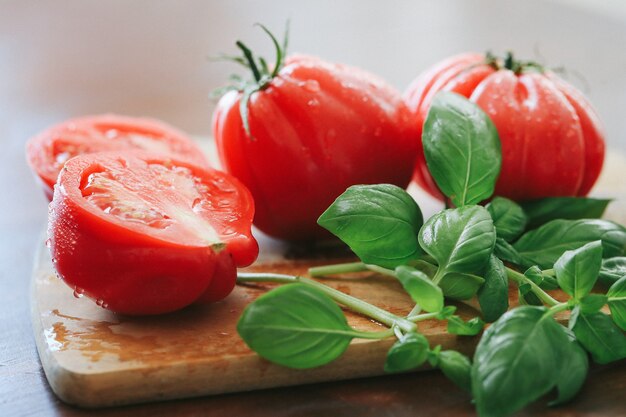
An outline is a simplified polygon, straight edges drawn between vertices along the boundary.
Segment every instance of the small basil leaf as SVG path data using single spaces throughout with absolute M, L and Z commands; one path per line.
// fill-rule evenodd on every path
M 586 313 L 594 313 L 599 311 L 606 305 L 608 301 L 608 296 L 601 294 L 588 294 L 580 299 L 579 302 L 581 312 Z
M 518 301 L 520 305 L 543 306 L 543 303 L 531 289 L 532 287 L 528 284 L 522 284 L 519 288 L 518 297 Z
M 561 360 L 557 347 L 568 343 L 568 337 L 563 327 L 557 324 L 551 316 L 545 314 L 547 309 L 543 307 L 523 306 L 507 312 L 485 331 L 475 351 L 472 373 L 472 390 L 479 415 L 492 417 L 507 416 L 519 410 L 548 392 L 556 385 Z
M 468 357 L 456 351 L 450 350 L 444 350 L 439 353 L 437 367 L 442 371 L 444 375 L 459 387 L 471 393 L 471 363 Z
M 589 293 L 597 281 L 602 259 L 602 246 L 600 241 L 594 241 L 574 250 L 569 250 L 563 253 L 554 265 L 557 281 L 562 290 L 575 299 L 578 300 Z
M 555 219 L 584 219 L 601 218 L 608 204 L 612 200 L 580 197 L 551 197 L 538 200 L 529 201 L 521 204 L 529 220 L 528 225 L 529 228 L 535 228 Z
M 612 285 L 608 290 L 607 295 L 609 299 L 608 303 L 611 312 L 611 316 L 613 320 L 622 330 L 626 331 L 626 275 L 625 275 Z
M 440 282 L 439 286 L 442 290 L 445 297 L 456 300 L 466 300 L 472 298 L 478 291 L 485 282 L 483 278 L 472 274 L 454 273 L 447 273 Z
M 450 317 L 456 312 L 457 308 L 454 306 L 445 306 L 439 313 L 436 317 L 439 320 L 446 320 Z
M 524 266 L 538 265 L 542 269 L 549 269 L 565 251 L 575 249 L 593 241 L 602 240 L 603 256 L 607 258 L 623 255 L 626 243 L 626 229 L 615 223 L 604 220 L 585 220 L 554 220 L 537 229 L 526 233 L 513 245 L 524 261 Z
M 556 378 L 557 383 L 558 397 L 549 403 L 550 407 L 568 402 L 578 393 L 584 382 L 587 376 L 589 365 L 588 356 L 586 352 L 575 339 L 575 335 L 569 329 L 563 328 L 568 335 L 569 343 L 554 347 L 560 350 L 561 364 L 560 369 Z
M 499 258 L 504 261 L 511 263 L 515 265 L 522 265 L 524 262 L 521 256 L 513 246 L 502 238 L 497 237 L 494 249 L 494 254 Z
M 474 336 L 480 333 L 484 327 L 485 324 L 481 318 L 477 317 L 473 318 L 466 322 L 457 316 L 452 316 L 448 318 L 447 327 L 447 332 L 451 334 L 459 335 L 464 336 Z
M 385 372 L 399 372 L 411 370 L 419 367 L 424 364 L 428 356 L 429 348 L 428 340 L 423 335 L 416 333 L 407 333 L 392 346 L 388 352 L 384 366 Z
M 626 257 L 612 257 L 614 258 L 604 259 L 602 263 L 599 276 L 599 280 L 606 285 L 610 285 L 617 281 L 626 274 Z
M 592 313 L 588 314 L 584 313 L 578 307 L 574 309 L 570 318 L 570 326 L 580 344 L 590 353 L 595 363 L 604 364 L 621 359 L 626 357 L 626 337 L 618 327 L 613 322 L 610 317 L 601 312 Z
M 490 197 L 493 193 L 501 166 L 501 147 L 497 131 L 490 118 L 475 104 L 458 94 L 447 92 L 440 92 L 434 98 L 424 123 L 422 140 L 424 153 L 428 168 L 439 188 L 458 207 L 470 204 L 475 204 Z
M 480 288 L 477 293 L 479 303 L 484 320 L 488 322 L 492 322 L 496 320 L 509 309 L 509 289 L 508 280 L 505 267 L 501 260 L 492 254 L 488 263 L 484 277 L 485 282 Z
M 501 197 L 495 197 L 486 207 L 493 219 L 496 230 L 497 237 L 501 238 L 508 242 L 512 241 L 519 237 L 525 229 L 527 220 L 525 213 L 519 205 L 511 200 Z
M 246 307 L 237 325 L 238 333 L 250 348 L 269 361 L 292 368 L 302 369 L 316 367 L 329 363 L 341 355 L 346 349 L 354 336 L 354 330 L 349 326 L 341 309 L 328 297 L 320 291 L 301 284 L 289 284 L 275 289 L 263 295 Z
M 422 213 L 412 197 L 404 190 L 396 186 L 387 184 L 357 185 L 348 188 L 318 219 L 318 224 L 337 236 L 348 245 L 363 262 L 389 268 L 404 264 L 416 258 L 422 253 L 417 240 L 417 234 L 423 222 Z
M 554 290 L 559 288 L 558 282 L 557 282 L 556 278 L 548 275 L 543 275 L 543 279 L 540 285 L 541 288 L 545 290 Z
M 434 279 L 435 283 L 446 274 L 452 272 L 475 274 L 481 271 L 488 261 L 495 243 L 495 230 L 492 219 L 486 209 L 480 206 L 467 206 L 459 208 L 444 210 L 431 217 L 420 230 L 419 237 L 419 242 L 423 249 L 436 260 L 439 266 L 437 275 Z
M 534 265 L 527 269 L 524 273 L 525 276 L 530 280 L 537 285 L 541 285 L 544 279 L 541 269 L 538 266 Z
M 441 288 L 433 283 L 424 273 L 414 268 L 407 266 L 400 266 L 395 269 L 396 276 L 405 290 L 418 305 L 424 310 L 428 312 L 438 312 L 444 307 L 444 296 Z

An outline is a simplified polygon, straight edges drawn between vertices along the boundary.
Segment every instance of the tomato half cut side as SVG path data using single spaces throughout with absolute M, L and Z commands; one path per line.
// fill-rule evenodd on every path
M 29 164 L 42 184 L 46 196 L 51 199 L 55 182 L 64 163 L 72 157 L 81 154 L 106 151 L 138 150 L 162 154 L 173 158 L 190 162 L 196 165 L 209 167 L 207 160 L 198 146 L 182 132 L 162 122 L 147 118 L 136 118 L 114 115 L 100 115 L 72 119 L 50 127 L 29 140 L 27 147 L 27 157 Z
M 226 173 L 193 165 L 154 154 L 126 152 L 87 154 L 70 159 L 62 170 L 50 206 L 48 235 L 53 264 L 59 276 L 78 293 L 82 293 L 112 311 L 127 314 L 156 314 L 177 310 L 197 301 L 215 301 L 224 297 L 233 289 L 237 267 L 247 266 L 257 258 L 258 246 L 250 231 L 255 206 L 250 194 L 240 182 Z

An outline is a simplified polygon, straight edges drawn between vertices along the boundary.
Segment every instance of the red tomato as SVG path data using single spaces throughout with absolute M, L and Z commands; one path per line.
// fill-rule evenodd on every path
M 209 166 L 201 150 L 184 134 L 176 129 L 159 121 L 146 118 L 135 118 L 113 115 L 101 115 L 72 119 L 51 127 L 31 139 L 27 145 L 27 155 L 29 164 L 43 184 L 44 191 L 50 200 L 52 197 L 53 187 L 60 171 L 66 161 L 76 155 L 103 151 L 126 150 L 142 150 L 161 154 L 190 162 L 202 166 Z
M 510 59 L 508 63 L 500 61 L 487 61 L 486 55 L 467 53 L 450 58 L 438 64 L 418 77 L 406 91 L 406 101 L 414 115 L 416 126 L 421 130 L 431 102 L 435 94 L 440 91 L 452 91 L 467 97 L 478 105 L 490 116 L 498 131 L 502 145 L 503 160 L 501 173 L 496 186 L 495 194 L 518 200 L 525 200 L 553 196 L 584 196 L 589 192 L 600 173 L 604 157 L 604 135 L 599 119 L 591 106 L 581 93 L 549 71 L 544 70 L 531 63 L 518 63 Z M 415 181 L 434 196 L 441 198 L 441 194 L 429 173 L 422 149 L 420 150 L 414 177 Z
M 383 81 L 359 69 L 326 62 L 314 57 L 294 56 L 287 59 L 276 75 L 259 91 L 254 93 L 247 104 L 250 135 L 244 130 L 240 109 L 241 91 L 231 91 L 222 97 L 214 114 L 213 129 L 221 159 L 226 169 L 248 186 L 255 199 L 256 207 L 255 225 L 264 232 L 275 237 L 292 240 L 306 240 L 330 236 L 316 222 L 321 213 L 348 187 L 355 184 L 389 183 L 404 187 L 409 184 L 417 152 L 417 145 L 414 140 L 415 132 L 409 113 L 399 93 Z
M 155 154 L 126 152 L 87 154 L 70 159 L 61 171 L 49 211 L 49 244 L 54 266 L 60 277 L 71 287 L 113 311 L 126 314 L 157 314 L 179 309 L 197 301 L 215 301 L 228 295 L 234 286 L 237 266 L 246 266 L 254 261 L 258 253 L 258 246 L 250 231 L 254 208 L 250 193 L 240 182 L 226 173 L 203 168 Z

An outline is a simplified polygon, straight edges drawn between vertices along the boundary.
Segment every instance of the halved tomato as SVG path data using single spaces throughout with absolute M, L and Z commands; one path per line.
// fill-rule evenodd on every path
M 48 199 L 52 199 L 53 187 L 61 169 L 66 161 L 76 155 L 103 151 L 126 150 L 140 150 L 157 153 L 203 166 L 209 167 L 207 160 L 197 145 L 182 132 L 160 121 L 146 118 L 134 118 L 109 114 L 71 119 L 47 129 L 32 138 L 27 145 L 27 157 L 29 164 L 43 184 L 44 191 Z
M 257 258 L 258 246 L 250 231 L 254 210 L 253 200 L 248 190 L 235 178 L 225 173 L 154 154 L 131 152 L 83 154 L 69 160 L 61 171 L 49 211 L 49 245 L 54 266 L 60 277 L 79 294 L 83 294 L 112 311 L 128 314 L 157 314 L 179 309 L 197 301 L 215 301 L 228 295 L 234 286 L 237 266 L 247 266 Z

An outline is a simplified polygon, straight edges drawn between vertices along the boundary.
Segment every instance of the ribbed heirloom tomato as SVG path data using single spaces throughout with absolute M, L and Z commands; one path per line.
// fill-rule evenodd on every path
M 197 165 L 208 167 L 208 163 L 198 146 L 180 131 L 160 121 L 146 118 L 137 118 L 108 114 L 107 115 L 89 116 L 71 119 L 48 128 L 31 139 L 27 145 L 27 156 L 29 164 L 42 183 L 46 196 L 52 200 L 53 187 L 60 171 L 66 161 L 76 155 L 96 152 L 120 150 L 141 150 L 157 153 L 191 162 Z
M 419 139 L 424 121 L 433 98 L 438 91 L 452 91 L 467 97 L 478 105 L 490 116 L 498 131 L 502 145 L 503 160 L 501 173 L 496 186 L 495 194 L 518 200 L 526 200 L 550 196 L 584 196 L 589 192 L 600 173 L 604 156 L 604 135 L 599 119 L 589 103 L 580 92 L 553 73 L 533 63 L 515 61 L 510 54 L 503 60 L 484 54 L 466 53 L 445 60 L 426 71 L 413 82 L 406 93 L 406 101 L 414 116 L 414 123 L 420 130 Z M 415 181 L 432 194 L 441 198 L 441 194 L 428 171 L 420 141 L 420 149 L 414 177 Z
M 249 50 L 238 42 L 248 60 L 245 65 L 254 73 L 255 79 L 250 83 L 236 86 L 221 98 L 213 117 L 213 129 L 220 156 L 225 168 L 247 185 L 255 199 L 256 208 L 255 225 L 269 235 L 290 240 L 305 240 L 331 236 L 315 223 L 321 214 L 347 187 L 356 184 L 391 183 L 403 187 L 407 186 L 411 178 L 417 151 L 417 144 L 414 140 L 415 131 L 409 113 L 398 92 L 381 80 L 359 69 L 331 63 L 310 56 L 293 56 L 283 59 L 284 51 L 272 35 L 277 51 L 277 61 L 271 73 L 265 64 L 256 63 Z
M 48 233 L 50 250 L 54 266 L 60 277 L 78 293 L 84 294 L 102 306 L 116 312 L 128 314 L 158 314 L 176 310 L 195 302 L 217 301 L 230 293 L 235 285 L 236 267 L 251 265 L 258 253 L 258 246 L 250 231 L 254 210 L 253 201 L 248 191 L 238 180 L 223 172 L 202 168 L 155 154 L 125 152 L 88 154 L 69 159 L 62 170 L 50 205 Z

